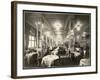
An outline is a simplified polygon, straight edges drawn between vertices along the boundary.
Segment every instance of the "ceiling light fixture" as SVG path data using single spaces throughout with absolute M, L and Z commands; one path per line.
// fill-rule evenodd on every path
M 57 31 L 59 31 L 62 26 L 63 25 L 59 22 L 61 21 L 56 21 L 54 24 L 54 26 Z

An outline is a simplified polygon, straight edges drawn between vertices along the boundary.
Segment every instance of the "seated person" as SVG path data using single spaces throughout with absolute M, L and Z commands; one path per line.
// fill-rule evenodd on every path
M 86 45 L 83 49 L 84 54 L 84 58 L 89 58 L 89 47 L 87 43 Z
M 80 45 L 76 42 L 75 41 L 74 50 L 75 51 L 71 52 L 71 58 L 74 65 L 79 65 L 79 64 L 81 57 L 81 50 Z
M 45 56 L 46 56 L 50 54 L 51 54 L 51 52 L 48 46 L 44 55 Z
M 65 49 L 63 47 L 59 47 L 58 51 L 58 55 L 65 55 L 66 53 Z

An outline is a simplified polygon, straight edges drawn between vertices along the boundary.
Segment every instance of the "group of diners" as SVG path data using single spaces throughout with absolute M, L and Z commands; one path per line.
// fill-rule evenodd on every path
M 89 47 L 87 44 L 85 47 L 81 47 L 76 43 L 73 50 L 70 48 L 66 48 L 66 47 L 62 45 L 53 47 L 47 47 L 46 51 L 45 51 L 44 55 L 41 56 L 43 57 L 39 57 L 40 54 L 44 54 L 40 51 L 35 50 L 33 49 L 29 51 L 31 52 L 26 52 L 26 56 L 25 54 L 24 59 L 25 61 L 24 62 L 26 67 L 29 67 L 31 64 L 31 67 L 63 67 L 72 66 L 89 65 L 90 61 L 89 63 Z

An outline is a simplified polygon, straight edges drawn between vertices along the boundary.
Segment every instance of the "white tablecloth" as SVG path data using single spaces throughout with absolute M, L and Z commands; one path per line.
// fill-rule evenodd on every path
M 28 64 L 30 64 L 30 60 L 32 56 L 33 55 L 38 53 L 34 52 L 31 52 L 33 53 L 26 54 L 24 58 L 26 59 Z
M 84 59 L 86 58 L 80 60 L 80 66 L 86 66 L 90 65 L 90 59 Z
M 48 55 L 44 57 L 43 58 L 41 64 L 46 66 L 47 67 L 51 67 L 51 65 L 53 62 L 55 60 L 59 58 L 57 55 Z
M 76 57 L 80 55 L 80 52 L 72 52 L 74 55 Z

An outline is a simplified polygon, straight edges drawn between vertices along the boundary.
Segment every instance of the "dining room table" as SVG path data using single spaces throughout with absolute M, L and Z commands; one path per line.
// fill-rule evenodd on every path
M 51 67 L 51 66 L 56 59 L 59 59 L 59 56 L 51 54 L 51 55 L 44 56 L 42 59 L 41 64 L 43 66 L 47 67 Z
M 24 59 L 26 59 L 26 63 L 29 64 L 30 64 L 30 61 L 33 55 L 37 54 L 37 52 L 29 52 L 31 53 L 26 53 L 26 56 L 25 54 Z

